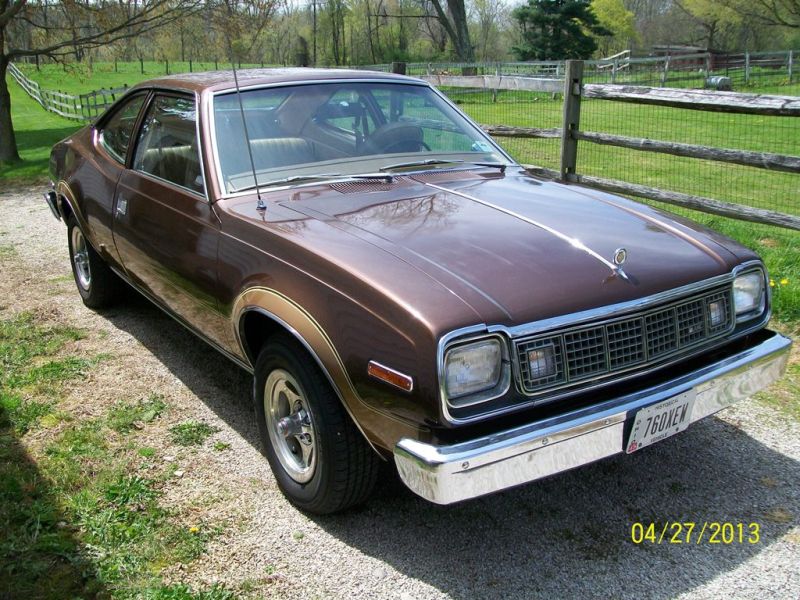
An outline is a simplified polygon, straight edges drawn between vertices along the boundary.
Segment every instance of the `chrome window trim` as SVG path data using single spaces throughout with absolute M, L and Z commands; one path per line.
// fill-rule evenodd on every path
M 202 138 L 200 134 L 200 102 L 197 93 L 164 91 L 160 94 L 160 89 L 153 89 L 151 96 L 142 108 L 135 128 L 136 138 L 136 143 L 129 146 L 130 166 L 131 171 L 161 184 L 165 184 L 181 192 L 186 192 L 209 203 L 210 198 L 205 171 L 201 144 Z M 152 102 L 160 95 L 168 97 L 177 97 L 187 99 L 192 98 L 195 105 L 195 133 L 197 141 L 197 150 L 200 170 L 200 174 L 203 180 L 203 193 L 181 185 L 175 182 L 164 179 L 141 169 L 134 168 L 135 155 L 139 142 L 138 137 L 144 120 L 147 116 Z
M 475 339 L 492 334 L 502 334 L 510 352 L 514 339 L 548 332 L 567 327 L 574 327 L 604 318 L 610 320 L 630 312 L 645 310 L 651 306 L 696 293 L 727 283 L 731 283 L 736 276 L 748 270 L 761 269 L 767 282 L 769 281 L 767 269 L 761 260 L 750 260 L 736 266 L 728 273 L 631 301 L 560 316 L 512 327 L 481 324 L 456 329 L 440 337 L 437 346 L 437 373 L 439 380 L 439 399 L 443 417 L 448 424 L 463 425 L 514 412 L 537 405 L 610 385 L 662 369 L 687 358 L 686 353 L 644 369 L 629 372 L 623 376 L 599 381 L 597 385 L 570 389 L 554 396 L 547 396 L 544 401 L 531 398 L 526 402 L 463 418 L 453 416 L 447 399 L 444 376 L 444 354 L 451 344 L 461 342 L 463 338 Z M 771 292 L 768 288 L 766 307 L 761 319 L 756 319 L 742 327 L 735 326 L 726 336 L 715 339 L 716 343 L 702 347 L 703 352 L 712 350 L 761 328 L 770 320 L 772 304 Z
M 396 85 L 408 85 L 429 88 L 449 106 L 457 111 L 475 129 L 477 134 L 481 136 L 504 157 L 510 162 L 509 166 L 521 166 L 510 157 L 487 133 L 440 91 L 428 82 L 416 79 L 400 80 L 384 78 L 367 78 L 318 79 L 303 81 L 295 81 L 255 84 L 247 86 L 239 86 L 239 92 L 282 87 L 294 87 L 307 85 L 330 84 L 373 83 Z M 236 88 L 227 88 L 222 90 L 217 90 L 207 95 L 204 108 L 208 116 L 208 121 L 210 129 L 209 134 L 213 160 L 213 171 L 217 180 L 219 192 L 219 200 L 225 200 L 254 194 L 254 189 L 238 192 L 229 193 L 224 183 L 216 137 L 216 127 L 214 109 L 214 101 L 217 96 L 237 93 Z M 299 185 L 270 186 L 268 191 L 276 191 L 300 187 Z M 319 181 L 301 185 L 319 185 Z

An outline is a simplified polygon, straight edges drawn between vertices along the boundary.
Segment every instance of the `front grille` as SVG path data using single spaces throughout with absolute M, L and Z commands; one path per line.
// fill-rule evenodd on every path
M 590 324 L 515 341 L 515 353 L 521 390 L 529 395 L 553 388 L 570 386 L 588 380 L 610 376 L 617 372 L 647 367 L 693 349 L 700 349 L 706 344 L 732 330 L 735 324 L 732 306 L 730 284 L 666 304 L 656 308 L 596 324 Z M 540 358 L 538 362 L 531 366 L 532 357 Z M 719 322 L 712 323 L 712 311 Z

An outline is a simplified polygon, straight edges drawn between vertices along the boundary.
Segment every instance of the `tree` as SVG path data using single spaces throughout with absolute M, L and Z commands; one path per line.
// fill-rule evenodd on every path
M 446 32 L 453 46 L 453 51 L 458 59 L 465 62 L 475 62 L 475 52 L 470 39 L 465 0 L 447 0 L 447 12 L 442 6 L 441 0 L 428 0 L 431 4 L 438 20 Z
M 728 30 L 739 25 L 742 19 L 738 12 L 727 7 L 716 0 L 676 0 L 676 6 L 694 19 L 703 31 L 702 40 L 708 49 L 713 49 L 719 47 L 719 37 Z
M 523 43 L 512 48 L 519 60 L 553 60 L 590 58 L 597 48 L 597 43 L 592 35 L 612 35 L 609 31 L 600 25 L 587 0 L 528 0 L 528 4 L 516 8 L 512 14 L 519 23 L 522 30 Z
M 196 9 L 200 0 L 119 0 L 115 2 L 100 0 L 53 0 L 41 2 L 33 0 L 0 0 L 0 163 L 19 162 L 19 157 L 11 115 L 11 101 L 6 77 L 8 65 L 13 58 L 45 56 L 62 61 L 68 54 L 80 61 L 87 50 L 109 45 L 120 40 L 134 38 L 164 25 Z M 11 33 L 17 24 L 28 33 L 23 44 L 17 44 Z
M 794 29 L 800 29 L 800 0 L 720 0 L 720 3 L 737 12 L 743 16 L 751 18 L 763 24 Z
M 611 34 L 599 36 L 598 43 L 604 56 L 618 52 L 630 47 L 638 38 L 638 34 L 636 30 L 634 13 L 626 8 L 622 0 L 591 0 L 591 8 L 597 18 L 599 24 Z

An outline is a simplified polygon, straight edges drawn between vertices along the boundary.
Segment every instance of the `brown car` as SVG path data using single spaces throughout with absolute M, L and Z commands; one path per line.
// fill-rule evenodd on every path
M 254 401 L 264 452 L 285 495 L 300 508 L 317 513 L 338 511 L 365 499 L 374 486 L 381 461 L 393 460 L 407 487 L 430 501 L 446 504 L 519 485 L 621 452 L 633 452 L 667 437 L 774 382 L 784 371 L 791 341 L 765 328 L 771 311 L 765 266 L 751 250 L 697 225 L 632 201 L 579 187 L 543 181 L 529 175 L 448 100 L 424 81 L 363 71 L 290 69 L 240 71 L 237 90 L 232 72 L 159 78 L 136 86 L 99 119 L 54 147 L 50 161 L 54 188 L 46 197 L 55 215 L 67 223 L 70 256 L 79 293 L 88 307 L 106 307 L 133 287 L 254 376 Z

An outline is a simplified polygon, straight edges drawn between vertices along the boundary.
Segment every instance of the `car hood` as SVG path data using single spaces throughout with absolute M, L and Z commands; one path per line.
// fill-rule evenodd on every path
M 398 177 L 392 184 L 370 182 L 334 184 L 296 193 L 284 205 L 367 242 L 363 261 L 380 262 L 376 247 L 429 276 L 384 282 L 422 308 L 425 304 L 425 286 L 432 278 L 467 304 L 488 323 L 519 324 L 639 298 L 729 272 L 741 259 L 711 233 L 679 223 L 644 205 L 579 187 L 541 181 L 525 174 L 482 175 L 471 170 Z M 614 266 L 614 256 L 624 247 L 627 257 L 619 272 Z

